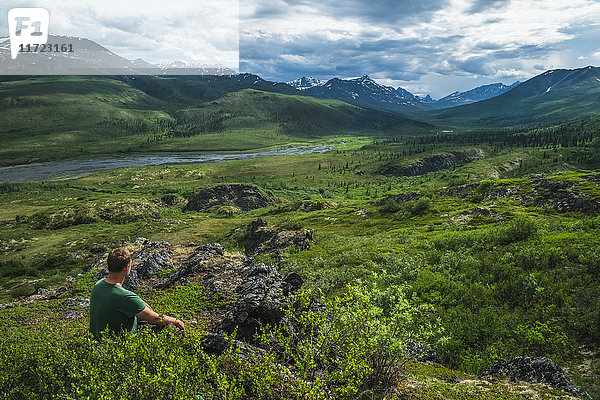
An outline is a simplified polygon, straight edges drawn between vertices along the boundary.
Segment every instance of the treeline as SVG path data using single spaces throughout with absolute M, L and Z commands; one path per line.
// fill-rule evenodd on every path
M 510 128 L 491 130 L 485 130 L 455 134 L 446 133 L 422 137 L 408 140 L 406 144 L 413 145 L 436 144 L 453 144 L 462 146 L 488 144 L 504 147 L 544 147 L 548 148 L 559 147 L 581 147 L 592 144 L 597 144 L 597 139 L 600 135 L 600 117 L 589 117 L 555 126 L 526 130 Z

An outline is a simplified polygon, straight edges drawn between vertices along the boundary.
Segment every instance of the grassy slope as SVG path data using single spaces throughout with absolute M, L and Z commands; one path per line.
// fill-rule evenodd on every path
M 559 214 L 551 209 L 522 204 L 517 197 L 486 199 L 484 195 L 464 198 L 443 194 L 444 187 L 483 182 L 482 188 L 507 185 L 529 192 L 534 178 L 519 178 L 530 173 L 560 171 L 573 162 L 577 148 L 559 149 L 551 158 L 544 158 L 542 149 L 498 149 L 480 146 L 488 157 L 462 167 L 413 178 L 382 177 L 373 173 L 408 146 L 381 144 L 348 137 L 342 151 L 298 156 L 284 156 L 224 163 L 120 169 L 62 183 L 2 185 L 0 238 L 2 246 L 2 289 L 4 296 L 30 293 L 38 287 L 62 284 L 67 276 L 87 266 L 109 248 L 141 236 L 178 243 L 219 241 L 231 251 L 242 248 L 235 230 L 260 216 L 279 226 L 303 226 L 315 231 L 316 242 L 310 250 L 290 254 L 281 268 L 300 272 L 315 292 L 332 296 L 352 279 L 380 279 L 383 285 L 399 285 L 409 282 L 416 300 L 433 304 L 453 340 L 440 350 L 449 363 L 468 372 L 479 373 L 495 358 L 526 354 L 549 355 L 560 361 L 577 364 L 577 353 L 569 349 L 593 342 L 598 334 L 594 327 L 600 309 L 593 283 L 597 281 L 597 255 L 600 251 L 598 218 L 590 218 L 577 213 Z M 226 217 L 216 213 L 182 213 L 179 207 L 156 203 L 165 194 L 174 193 L 183 199 L 200 187 L 233 182 L 256 184 L 275 193 L 276 204 L 268 208 Z M 421 209 L 412 202 L 391 209 L 369 203 L 386 195 L 418 191 L 431 200 Z M 598 199 L 600 187 L 583 172 L 552 174 L 548 179 L 581 181 L 582 189 Z M 476 207 L 486 207 L 505 216 L 501 218 L 474 217 L 464 221 L 461 214 Z M 511 236 L 520 215 L 533 222 L 533 231 Z M 598 376 L 584 368 L 579 382 L 585 382 L 592 391 Z M 402 158 L 402 165 L 442 149 L 429 147 L 424 152 Z M 66 227 L 35 228 L 39 222 L 69 220 Z M 94 212 L 105 208 L 115 219 L 93 220 Z M 299 211 L 302 202 L 321 204 L 312 212 Z M 506 180 L 484 181 L 491 177 L 515 178 Z M 531 336 L 514 334 L 527 331 Z
M 244 151 L 304 141 L 311 138 L 355 132 L 380 134 L 422 132 L 432 127 L 385 112 L 363 109 L 340 102 L 315 99 L 307 96 L 282 94 L 245 89 L 238 92 L 227 93 L 247 87 L 250 83 L 220 79 L 216 82 L 188 81 L 172 78 L 128 77 L 136 83 L 129 86 L 117 79 L 80 77 L 41 77 L 19 80 L 5 80 L 0 83 L 0 136 L 5 144 L 0 151 L 0 165 L 10 165 L 37 161 L 79 158 L 122 152 L 181 151 Z M 255 87 L 269 86 L 263 82 Z
M 597 105 L 600 98 L 599 69 L 582 69 L 574 71 L 558 70 L 551 74 L 538 76 L 497 97 L 479 102 L 429 113 L 427 117 L 428 121 L 434 124 L 458 127 L 505 127 L 523 125 L 539 125 L 544 126 L 569 120 L 587 115 L 598 115 L 598 109 Z

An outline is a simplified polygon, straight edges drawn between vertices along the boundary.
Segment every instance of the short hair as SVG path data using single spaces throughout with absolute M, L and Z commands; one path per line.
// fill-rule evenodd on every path
M 109 253 L 107 261 L 108 269 L 111 272 L 121 272 L 131 261 L 131 256 L 129 251 L 124 247 L 120 247 L 113 250 Z

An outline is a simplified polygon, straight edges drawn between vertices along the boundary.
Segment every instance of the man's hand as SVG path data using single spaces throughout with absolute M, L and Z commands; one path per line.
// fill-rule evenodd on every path
M 181 330 L 185 330 L 185 325 L 183 321 L 176 319 L 174 323 L 175 326 Z
M 175 325 L 178 329 L 185 330 L 185 324 L 181 321 L 172 317 L 168 316 L 162 316 L 155 312 L 147 305 L 146 308 L 136 315 L 139 319 L 147 321 L 151 324 L 156 325 L 166 325 L 171 324 Z

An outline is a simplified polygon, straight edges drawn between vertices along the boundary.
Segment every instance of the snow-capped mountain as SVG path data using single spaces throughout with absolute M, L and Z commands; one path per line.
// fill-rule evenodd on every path
M 407 111 L 422 110 L 428 107 L 419 102 L 411 93 L 401 88 L 396 89 L 392 87 L 379 84 L 372 79 L 367 75 L 361 77 L 344 79 L 334 78 L 324 83 L 302 90 L 307 94 L 316 97 L 340 100 L 352 104 L 374 108 L 386 109 L 396 111 Z
M 0 38 L 0 70 L 2 74 L 19 75 L 48 75 L 52 74 L 69 75 L 91 74 L 96 75 L 133 75 L 140 74 L 163 75 L 232 75 L 237 73 L 221 65 L 195 65 L 183 62 L 162 67 L 149 63 L 142 59 L 130 60 L 124 58 L 91 40 L 79 37 L 49 35 L 47 43 L 58 45 L 73 52 L 40 52 L 20 53 L 15 60 L 11 59 L 9 38 Z
M 424 104 L 431 104 L 435 103 L 435 99 L 431 98 L 429 94 L 424 97 L 416 96 L 414 97 L 419 101 Z
M 431 103 L 433 107 L 439 109 L 453 107 L 466 104 L 470 104 L 476 102 L 489 99 L 500 95 L 519 85 L 519 80 L 511 85 L 505 85 L 501 83 L 496 83 L 482 86 L 463 92 L 458 91 L 451 94 Z
M 288 82 L 287 83 L 287 84 L 299 90 L 304 90 L 317 86 L 323 85 L 327 81 L 320 80 L 316 78 L 312 77 L 304 77 Z

